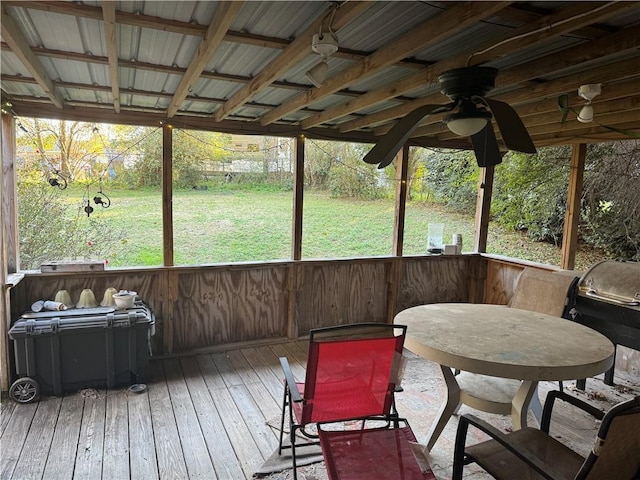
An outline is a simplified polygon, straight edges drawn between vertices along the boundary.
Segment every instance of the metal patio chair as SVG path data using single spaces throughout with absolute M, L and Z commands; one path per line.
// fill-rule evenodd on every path
M 640 395 L 614 406 L 606 414 L 585 402 L 560 391 L 550 391 L 546 400 L 540 430 L 529 427 L 506 434 L 474 416 L 465 414 L 460 416 L 454 451 L 453 480 L 462 479 L 464 465 L 476 463 L 498 480 L 502 479 L 601 480 L 614 478 L 618 480 L 635 480 L 640 478 Z M 563 400 L 602 420 L 593 449 L 585 459 L 549 434 L 550 421 L 555 398 Z M 465 446 L 467 433 L 470 424 L 489 435 L 492 439 L 470 446 Z
M 514 295 L 508 307 L 532 311 L 567 319 L 573 319 L 575 308 L 575 290 L 579 278 L 570 273 L 546 271 L 527 266 L 518 277 Z M 466 372 L 456 371 L 457 379 L 461 389 L 461 402 L 478 410 L 490 413 L 505 415 L 511 415 L 511 402 L 519 387 L 521 382 L 517 380 L 493 377 Z M 541 421 L 542 407 L 536 390 L 529 406 L 537 421 Z M 558 381 L 559 390 L 563 390 L 563 381 Z
M 359 323 L 312 330 L 310 334 L 306 374 L 304 383 L 296 382 L 286 357 L 280 358 L 285 378 L 285 384 L 282 411 L 279 452 L 286 448 L 291 448 L 294 478 L 297 478 L 296 450 L 304 446 L 321 444 L 328 472 L 333 464 L 342 460 L 342 453 L 332 448 L 349 436 L 354 435 L 363 440 L 386 437 L 388 428 L 393 434 L 393 441 L 402 443 L 402 461 L 413 466 L 418 464 L 413 454 L 405 459 L 408 440 L 416 441 L 405 419 L 398 418 L 394 403 L 394 395 L 401 374 L 403 345 L 407 326 L 371 323 Z M 283 445 L 284 433 L 284 419 L 288 416 L 290 428 L 290 445 Z M 325 424 L 340 425 L 341 431 L 324 432 L 320 427 Z M 374 429 L 365 428 L 366 420 L 379 421 Z M 299 435 L 309 439 L 303 443 L 298 443 Z M 309 430 L 311 425 L 316 425 L 317 433 Z

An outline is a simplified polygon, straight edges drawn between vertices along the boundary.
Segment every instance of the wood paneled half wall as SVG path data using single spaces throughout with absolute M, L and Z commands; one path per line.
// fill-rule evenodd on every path
M 482 301 L 484 261 L 482 255 L 470 254 L 458 256 L 379 257 L 337 260 L 297 261 L 187 267 L 167 267 L 111 270 L 87 273 L 51 273 L 29 272 L 11 291 L 11 313 L 13 322 L 38 299 L 53 299 L 58 290 L 68 290 L 75 302 L 84 288 L 91 288 L 99 302 L 106 288 L 134 290 L 152 309 L 156 318 L 156 333 L 152 341 L 153 354 L 167 354 L 197 351 L 245 342 L 306 335 L 313 328 L 363 321 L 390 322 L 398 311 L 420 303 Z

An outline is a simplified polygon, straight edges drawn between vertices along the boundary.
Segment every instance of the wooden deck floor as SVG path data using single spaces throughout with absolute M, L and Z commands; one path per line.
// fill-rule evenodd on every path
M 37 403 L 21 406 L 3 398 L 0 421 L 0 479 L 106 479 L 250 479 L 254 471 L 275 450 L 282 392 L 279 356 L 288 356 L 297 377 L 303 378 L 307 343 L 299 341 L 250 347 L 224 352 L 152 361 L 147 393 L 136 394 L 126 390 L 85 390 L 62 397 L 44 397 Z M 398 409 L 409 419 L 418 438 L 423 439 L 436 414 L 445 393 L 445 387 L 436 366 L 409 353 L 403 393 L 398 396 Z M 627 374 L 616 376 L 616 387 L 607 387 L 599 379 L 587 381 L 587 393 L 575 392 L 580 396 L 589 398 L 603 409 L 640 392 L 639 379 Z M 583 454 L 589 449 L 597 426 L 591 419 L 559 410 L 557 436 Z M 439 478 L 449 478 L 456 422 L 454 417 L 432 451 L 434 469 Z M 318 480 L 327 479 L 321 463 L 299 469 L 299 479 Z M 492 415 L 479 415 L 504 429 L 509 429 L 509 418 Z M 468 468 L 466 478 L 488 478 L 480 469 Z M 291 478 L 291 471 L 286 471 L 268 476 L 270 480 Z M 544 382 L 541 386 L 541 397 L 556 385 Z

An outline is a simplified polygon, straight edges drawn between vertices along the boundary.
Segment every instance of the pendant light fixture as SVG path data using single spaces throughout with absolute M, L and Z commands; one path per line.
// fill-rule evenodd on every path
M 586 84 L 578 87 L 578 95 L 587 101 L 586 105 L 584 105 L 577 116 L 577 120 L 582 123 L 588 123 L 592 122 L 594 117 L 594 113 L 592 105 L 592 101 L 595 97 L 601 93 L 601 84 Z
M 328 70 L 328 65 L 327 58 L 338 50 L 338 39 L 331 26 L 337 7 L 334 7 L 332 11 L 328 26 L 323 31 L 323 26 L 321 21 L 318 33 L 313 35 L 312 42 L 312 50 L 321 56 L 321 61 L 305 73 L 306 78 L 316 87 L 320 87 L 325 80 Z

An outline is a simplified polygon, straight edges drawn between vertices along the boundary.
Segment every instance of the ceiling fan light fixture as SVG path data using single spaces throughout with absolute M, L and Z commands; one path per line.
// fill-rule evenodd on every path
M 577 117 L 577 120 L 582 123 L 588 123 L 592 122 L 594 117 L 594 113 L 592 105 L 588 104 L 583 106 L 580 112 Z
M 328 63 L 325 57 L 322 61 L 317 64 L 306 72 L 305 76 L 314 86 L 319 87 L 321 86 L 325 79 L 328 71 Z
M 491 117 L 491 113 L 477 110 L 473 111 L 464 111 L 463 111 L 449 115 L 444 119 L 450 131 L 459 136 L 468 137 L 466 136 L 471 136 L 481 131 L 487 124 Z

